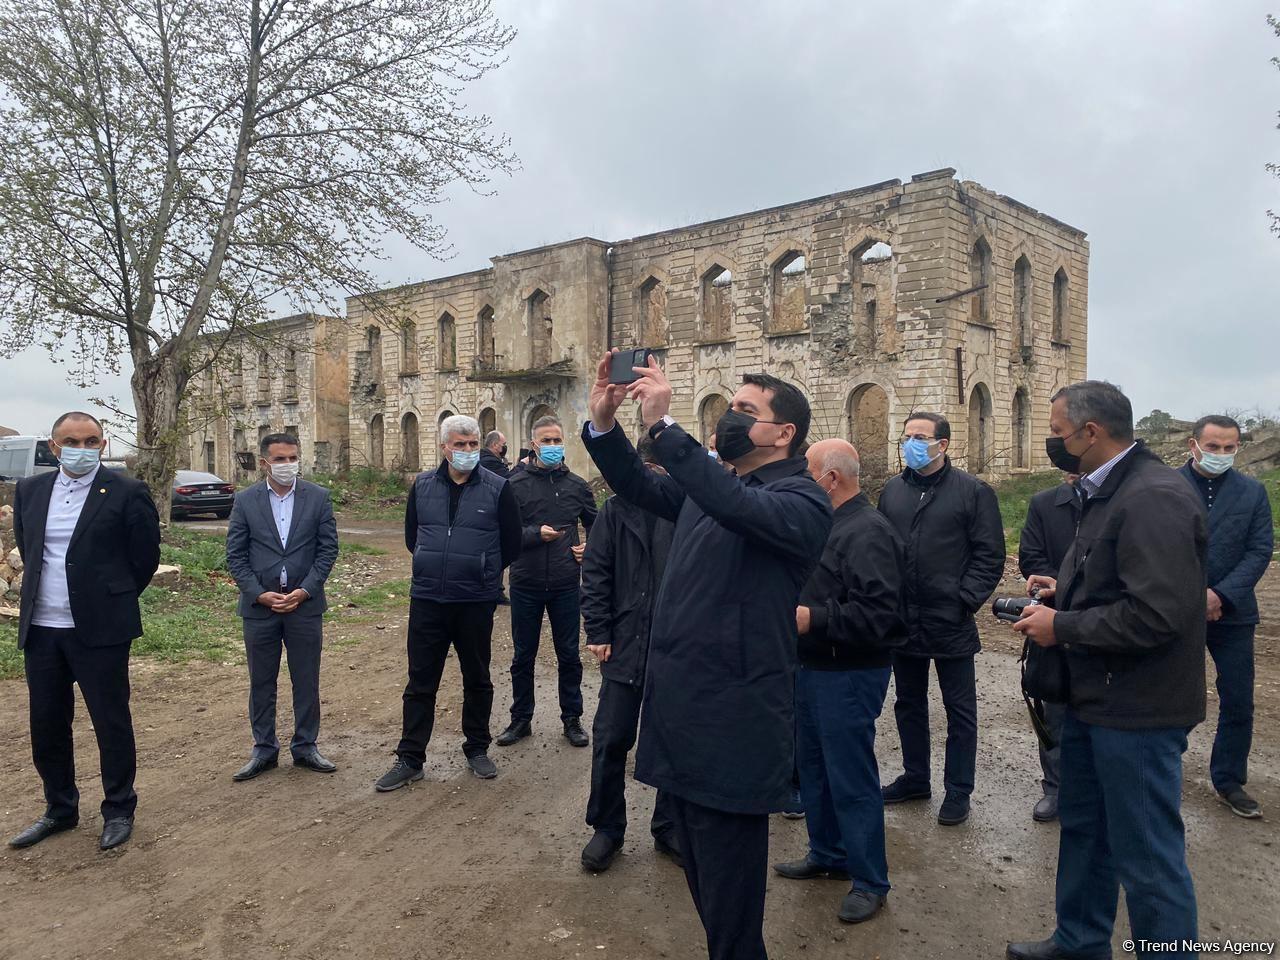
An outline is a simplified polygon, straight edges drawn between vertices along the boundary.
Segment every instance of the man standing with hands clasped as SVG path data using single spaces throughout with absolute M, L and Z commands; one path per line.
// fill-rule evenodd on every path
M 688 884 L 706 933 L 711 960 L 759 960 L 766 957 L 762 930 L 768 862 L 769 813 L 780 811 L 790 798 L 793 767 L 796 610 L 801 588 L 817 564 L 831 528 L 832 512 L 827 497 L 808 474 L 806 461 L 797 455 L 811 423 L 809 403 L 796 387 L 766 374 L 748 374 L 716 428 L 719 453 L 738 473 L 730 476 L 668 415 L 672 388 L 656 360 L 634 371 L 640 378 L 629 386 L 609 383 L 609 354 L 601 359 L 590 397 L 591 420 L 582 428 L 586 448 L 620 498 L 677 525 L 652 622 L 635 777 L 667 794 Z M 666 476 L 649 469 L 638 457 L 615 415 L 628 394 L 641 403 L 641 415 Z
M 295 729 L 290 747 L 295 766 L 332 774 L 337 767 L 320 753 L 316 744 L 320 723 L 319 683 L 322 642 L 322 615 L 326 608 L 324 586 L 338 555 L 337 529 L 328 490 L 299 478 L 299 442 L 293 435 L 269 434 L 260 443 L 260 465 L 267 478 L 237 495 L 228 526 L 226 549 L 227 565 L 241 591 L 237 612 L 242 618 L 250 683 L 249 708 L 254 745 L 249 761 L 232 776 L 235 781 L 249 781 L 278 766 L 279 745 L 275 724 L 278 674 L 282 648 L 287 651 L 293 698 Z

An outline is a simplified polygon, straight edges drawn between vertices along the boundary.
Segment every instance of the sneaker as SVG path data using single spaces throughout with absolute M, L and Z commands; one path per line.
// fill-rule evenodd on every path
M 564 722 L 564 735 L 573 747 L 584 747 L 588 746 L 590 741 L 578 718 L 572 718 Z
M 886 899 L 884 895 L 879 895 L 854 888 L 843 898 L 838 914 L 840 920 L 847 923 L 860 923 L 870 919 L 883 906 Z
M 480 753 L 466 758 L 469 767 L 475 776 L 481 779 L 494 779 L 497 775 L 497 768 L 493 761 L 485 753 Z
M 622 842 L 611 837 L 603 832 L 597 831 L 583 850 L 581 856 L 581 861 L 584 868 L 597 873 L 606 871 L 622 848 Z
M 684 869 L 684 861 L 678 846 L 668 836 L 656 836 L 654 839 L 654 847 L 656 852 L 665 856 L 671 860 L 679 869 Z
M 1035 805 L 1032 816 L 1035 822 L 1043 823 L 1052 822 L 1058 818 L 1058 799 L 1056 794 L 1047 794 Z
M 422 768 L 413 768 L 401 758 L 398 758 L 391 768 L 375 783 L 375 789 L 380 792 L 389 792 L 423 779 L 424 775 Z
M 496 738 L 495 743 L 500 746 L 509 746 L 531 735 L 531 726 L 529 720 L 513 720 L 505 730 Z
M 805 810 L 799 790 L 793 789 L 789 800 L 781 812 L 784 818 L 792 820 L 805 819 Z
M 1219 799 L 1231 809 L 1233 813 L 1243 818 L 1253 819 L 1262 817 L 1259 804 L 1241 787 L 1236 788 L 1218 793 Z
M 927 784 L 920 786 L 907 780 L 905 776 L 900 776 L 882 790 L 883 803 L 892 804 L 916 800 L 926 800 L 931 798 L 931 787 Z
M 963 824 L 969 818 L 970 808 L 970 801 L 968 796 L 961 794 L 948 792 L 945 797 L 938 814 L 938 824 L 951 826 Z

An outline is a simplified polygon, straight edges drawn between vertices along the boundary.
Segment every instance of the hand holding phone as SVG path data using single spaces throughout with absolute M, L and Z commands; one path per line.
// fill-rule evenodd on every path
M 634 367 L 647 367 L 654 350 L 647 348 L 635 348 L 637 349 L 620 350 L 612 355 L 610 362 L 609 379 L 609 384 L 630 384 L 635 382 L 640 376 L 634 372 Z

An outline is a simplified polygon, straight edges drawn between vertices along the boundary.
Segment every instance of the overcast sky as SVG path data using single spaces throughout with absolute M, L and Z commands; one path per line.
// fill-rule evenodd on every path
M 1140 415 L 1156 406 L 1186 418 L 1226 407 L 1280 409 L 1277 357 L 1280 239 L 1268 233 L 1267 208 L 1280 208 L 1280 181 L 1265 173 L 1264 163 L 1280 160 L 1280 71 L 1270 63 L 1280 44 L 1264 21 L 1269 6 L 1249 0 L 1181 2 L 915 2 L 654 0 L 639 5 L 591 0 L 497 0 L 498 10 L 519 32 L 508 63 L 468 92 L 469 103 L 511 136 L 522 167 L 483 197 L 460 191 L 436 212 L 457 250 L 452 261 L 435 263 L 392 239 L 379 273 L 392 284 L 483 267 L 492 255 L 583 235 L 617 239 L 946 167 L 1088 231 L 1090 245 L 1089 373 L 1123 385 Z M 27 431 L 43 430 L 57 413 L 86 402 L 44 355 L 33 350 L 0 364 L 0 422 Z M 103 385 L 128 401 L 126 380 Z

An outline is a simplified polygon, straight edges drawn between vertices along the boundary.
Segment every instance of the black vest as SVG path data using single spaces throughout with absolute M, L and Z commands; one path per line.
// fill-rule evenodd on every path
M 475 469 L 464 485 L 452 525 L 449 516 L 451 479 L 436 472 L 421 473 L 416 479 L 414 489 L 418 522 L 416 547 L 413 558 L 413 579 L 410 597 L 443 603 L 496 602 L 501 598 L 501 545 L 498 503 L 505 480 L 486 470 Z

